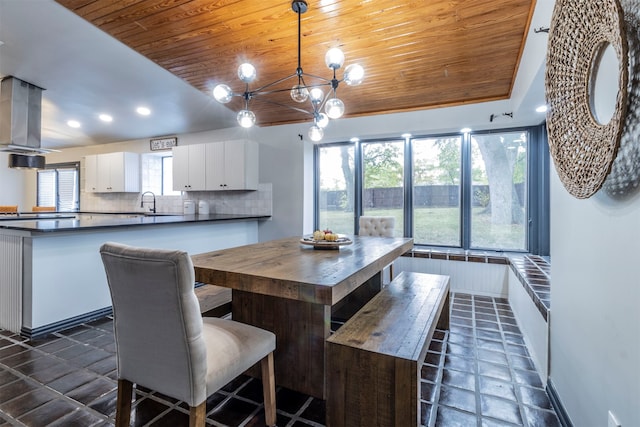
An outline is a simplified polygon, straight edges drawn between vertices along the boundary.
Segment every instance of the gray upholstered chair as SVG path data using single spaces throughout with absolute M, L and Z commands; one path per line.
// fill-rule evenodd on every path
M 389 237 L 394 237 L 395 217 L 387 216 L 359 216 L 359 229 L 358 234 L 362 236 Z M 389 267 L 389 275 L 391 281 L 393 278 L 393 263 Z
M 387 216 L 360 216 L 359 221 L 359 236 L 366 236 L 389 237 L 394 237 L 395 217 Z
M 215 392 L 256 363 L 261 361 L 266 424 L 274 426 L 276 419 L 273 355 L 275 347 L 275 335 L 268 331 L 230 320 L 201 317 L 198 301 L 194 293 L 194 269 L 189 255 L 184 251 L 137 248 L 114 243 L 105 243 L 100 250 L 112 298 L 118 374 L 116 426 L 129 426 L 133 383 L 159 392 L 188 404 L 190 408 L 190 426 L 205 426 L 207 397 Z

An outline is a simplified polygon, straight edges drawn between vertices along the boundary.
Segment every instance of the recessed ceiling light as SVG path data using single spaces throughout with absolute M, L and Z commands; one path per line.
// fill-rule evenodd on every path
M 145 116 L 146 116 L 150 115 L 151 111 L 149 108 L 145 107 L 138 107 L 136 110 L 138 114 Z
M 113 117 L 107 114 L 100 114 L 99 117 L 100 120 L 104 122 L 111 122 L 113 121 Z
M 460 132 L 463 133 L 468 133 L 472 131 L 472 129 L 467 127 L 460 129 Z
M 406 139 L 410 138 L 413 135 L 410 133 L 403 133 L 401 136 Z
M 81 125 L 80 122 L 79 122 L 75 120 L 68 120 L 67 123 L 68 126 L 74 128 L 80 128 Z
M 540 113 L 544 113 L 548 110 L 548 106 L 546 105 L 542 105 L 536 108 L 536 112 Z

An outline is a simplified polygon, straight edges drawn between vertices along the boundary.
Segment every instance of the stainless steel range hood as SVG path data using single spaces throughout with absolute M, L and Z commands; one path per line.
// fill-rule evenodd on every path
M 10 76 L 1 80 L 0 87 L 0 150 L 11 153 L 9 160 L 9 167 L 28 168 L 44 168 L 44 157 L 38 154 L 46 153 L 50 150 L 41 149 L 41 101 L 43 89 L 14 77 Z

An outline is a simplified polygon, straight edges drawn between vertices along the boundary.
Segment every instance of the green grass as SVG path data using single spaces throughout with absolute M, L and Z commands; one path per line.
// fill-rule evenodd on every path
M 414 215 L 414 243 L 419 244 L 450 246 L 459 247 L 460 221 L 458 208 L 428 208 L 416 208 Z M 472 214 L 472 247 L 492 249 L 519 250 L 525 250 L 525 232 L 524 225 L 512 224 L 514 225 L 491 224 L 491 215 L 484 212 L 484 208 L 474 208 Z M 320 226 L 323 230 L 327 228 L 338 233 L 353 234 L 353 228 L 354 220 L 352 212 L 336 211 L 320 211 Z M 365 212 L 366 215 L 383 216 L 394 216 L 396 220 L 395 234 L 400 237 L 403 229 L 403 214 L 401 209 L 370 209 Z

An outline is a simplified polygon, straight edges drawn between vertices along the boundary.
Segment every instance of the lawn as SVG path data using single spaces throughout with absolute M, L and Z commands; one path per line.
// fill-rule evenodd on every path
M 435 208 L 421 207 L 414 210 L 414 240 L 415 244 L 436 245 L 459 247 L 460 223 L 458 208 Z M 525 250 L 525 230 L 523 224 L 501 225 L 491 224 L 491 214 L 484 212 L 484 208 L 474 208 L 472 214 L 472 247 L 501 250 Z M 320 227 L 324 229 L 328 228 L 337 233 L 353 234 L 353 212 L 333 211 L 321 211 Z M 396 227 L 395 234 L 401 237 L 403 226 L 403 215 L 401 209 L 370 209 L 365 212 L 366 215 L 381 216 L 394 216 L 396 220 Z

